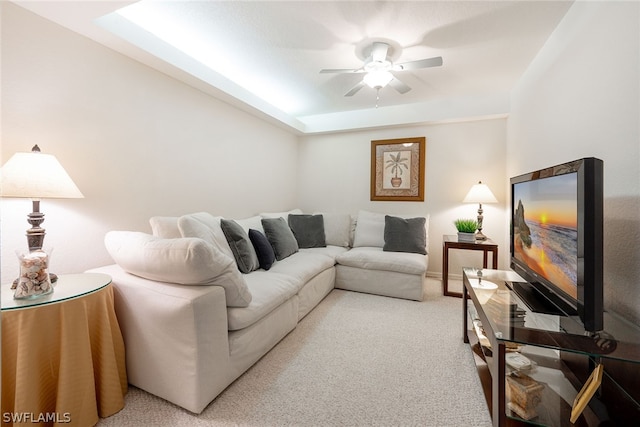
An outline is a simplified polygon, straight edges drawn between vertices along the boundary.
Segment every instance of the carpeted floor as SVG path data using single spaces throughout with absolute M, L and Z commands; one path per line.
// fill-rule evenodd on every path
M 202 414 L 196 415 L 131 386 L 122 412 L 99 422 L 98 427 L 119 426 L 365 426 L 491 426 L 490 418 L 469 347 L 462 342 L 461 299 L 441 296 L 441 282 L 430 278 L 425 302 L 416 302 L 339 290 L 335 290 L 271 351 L 212 402 Z

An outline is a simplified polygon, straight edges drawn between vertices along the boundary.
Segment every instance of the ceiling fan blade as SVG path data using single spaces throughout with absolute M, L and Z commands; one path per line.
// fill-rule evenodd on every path
M 431 58 L 420 60 L 405 62 L 406 63 L 395 64 L 394 69 L 397 70 L 412 70 L 433 67 L 441 66 L 443 63 L 442 57 L 435 57 Z
M 410 87 L 398 79 L 394 77 L 389 83 L 389 85 L 401 94 L 403 94 L 411 90 L 411 87 Z
M 363 70 L 361 69 L 322 69 L 321 68 L 320 73 L 356 73 L 363 72 Z
M 372 46 L 371 57 L 374 62 L 382 62 L 386 61 L 389 46 L 387 43 L 379 42 L 374 42 Z
M 364 82 L 362 81 L 360 81 L 353 87 L 343 96 L 348 97 L 352 96 L 365 86 Z

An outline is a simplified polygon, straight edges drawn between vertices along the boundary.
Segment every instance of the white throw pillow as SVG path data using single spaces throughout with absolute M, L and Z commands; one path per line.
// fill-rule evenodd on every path
M 178 225 L 178 217 L 155 216 L 150 218 L 149 222 L 152 230 L 152 234 L 157 237 L 168 238 L 178 238 L 182 237 Z
M 224 287 L 227 306 L 232 307 L 247 307 L 251 301 L 251 295 L 242 275 L 237 269 L 234 259 L 217 250 L 214 246 L 199 238 L 183 238 L 165 239 L 139 232 L 125 231 L 109 231 L 105 237 L 105 246 L 116 263 L 128 273 L 156 281 L 186 285 L 218 285 Z
M 193 237 L 200 238 L 211 244 L 226 255 L 233 259 L 234 257 L 230 247 L 222 230 L 220 222 L 223 217 L 220 216 L 216 217 L 204 211 L 199 213 L 194 213 L 182 216 L 178 220 L 178 225 L 182 237 Z
M 327 245 L 339 246 L 344 247 L 349 247 L 351 241 L 350 236 L 352 219 L 350 215 L 351 214 L 325 213 L 320 212 L 316 214 L 323 214 L 324 224 L 325 240 Z

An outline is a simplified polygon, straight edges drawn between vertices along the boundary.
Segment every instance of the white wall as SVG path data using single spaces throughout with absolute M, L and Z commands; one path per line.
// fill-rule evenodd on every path
M 297 140 L 294 135 L 255 118 L 196 90 L 7 2 L 2 2 L 2 76 L 2 149 L 0 163 L 4 163 L 16 151 L 29 151 L 36 142 L 43 151 L 55 155 L 84 194 L 84 200 L 42 200 L 41 209 L 47 217 L 43 225 L 47 232 L 44 245 L 54 247 L 50 269 L 57 273 L 72 273 L 112 262 L 104 248 L 103 236 L 109 229 L 149 230 L 148 218 L 153 215 L 176 215 L 197 211 L 207 211 L 237 218 L 268 210 L 288 209 L 295 205 Z M 30 200 L 2 199 L 1 225 L 2 284 L 17 277 L 18 265 L 14 250 L 26 248 L 25 230 L 30 227 L 25 217 L 31 210 Z
M 483 205 L 485 219 L 483 232 L 500 244 L 501 267 L 507 268 L 505 245 L 507 238 L 505 175 L 506 119 L 430 125 L 301 137 L 298 160 L 300 169 L 298 192 L 299 205 L 306 211 L 321 211 L 346 212 L 356 215 L 359 209 L 387 213 L 430 214 L 429 273 L 438 276 L 442 270 L 442 234 L 456 234 L 453 220 L 461 217 L 474 219 L 477 215 L 478 205 L 463 204 L 462 201 L 471 186 L 481 180 L 491 188 L 500 203 L 495 205 Z M 370 201 L 370 170 L 371 140 L 422 137 L 426 139 L 425 202 L 390 202 Z M 452 251 L 450 259 L 450 271 L 455 274 L 460 271 L 463 265 L 482 265 L 480 253 Z
M 601 158 L 605 166 L 605 242 L 605 307 L 619 312 L 635 322 L 640 322 L 640 251 L 638 247 L 640 236 L 640 5 L 636 2 L 600 2 L 578 1 L 572 7 L 512 93 L 511 112 L 508 122 L 508 145 L 507 172 L 510 176 L 567 161 L 589 156 Z

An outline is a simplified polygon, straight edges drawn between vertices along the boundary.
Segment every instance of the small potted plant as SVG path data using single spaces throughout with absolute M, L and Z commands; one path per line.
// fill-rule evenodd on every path
M 453 222 L 458 232 L 458 241 L 467 242 L 471 242 L 475 241 L 475 233 L 477 229 L 478 224 L 476 220 L 472 219 L 457 219 Z

